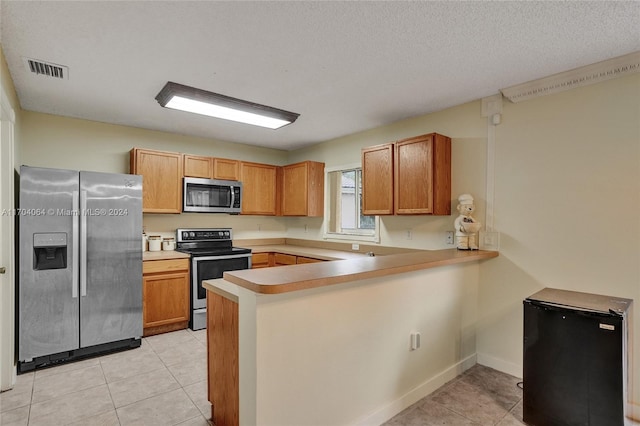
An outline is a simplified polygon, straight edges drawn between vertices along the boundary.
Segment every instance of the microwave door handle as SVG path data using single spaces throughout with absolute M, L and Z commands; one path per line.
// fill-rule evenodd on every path
M 230 187 L 231 197 L 230 206 L 228 207 L 232 208 L 234 206 L 235 202 L 235 194 L 234 187 L 232 186 Z

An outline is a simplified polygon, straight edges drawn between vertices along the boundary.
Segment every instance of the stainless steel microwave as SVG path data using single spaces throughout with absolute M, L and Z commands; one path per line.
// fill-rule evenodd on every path
M 216 213 L 224 213 L 237 214 L 241 212 L 242 187 L 242 183 L 238 181 L 219 180 L 185 177 L 183 189 L 183 212 Z

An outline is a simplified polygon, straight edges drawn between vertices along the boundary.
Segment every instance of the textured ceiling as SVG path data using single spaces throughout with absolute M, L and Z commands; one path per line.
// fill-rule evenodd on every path
M 46 2 L 1 0 L 1 41 L 22 109 L 202 137 L 290 150 L 496 94 L 506 87 L 640 50 L 640 2 L 429 2 L 225 1 L 118 1 Z M 270 130 L 161 108 L 153 98 L 168 80 L 302 114 L 296 123 L 277 130 Z M 23 56 L 69 66 L 69 80 L 57 80 L 32 74 L 25 68 Z

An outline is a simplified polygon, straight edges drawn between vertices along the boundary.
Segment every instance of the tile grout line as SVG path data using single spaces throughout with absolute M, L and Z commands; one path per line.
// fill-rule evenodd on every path
M 99 359 L 99 363 L 105 382 L 106 387 L 107 385 L 107 390 L 113 406 L 113 409 L 115 413 L 118 424 L 121 425 L 120 419 L 115 404 L 108 381 L 107 380 L 102 364 L 102 360 Z
M 30 395 L 28 412 L 27 421 L 27 426 L 30 424 L 31 420 L 31 411 L 33 400 L 33 396 L 35 385 L 35 370 L 32 375 L 31 384 L 31 390 Z

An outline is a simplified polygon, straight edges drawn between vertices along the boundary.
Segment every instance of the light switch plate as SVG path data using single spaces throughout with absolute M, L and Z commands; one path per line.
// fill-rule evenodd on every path
M 479 231 L 479 243 L 480 249 L 484 250 L 493 251 L 498 251 L 500 246 L 500 233 L 496 231 Z

